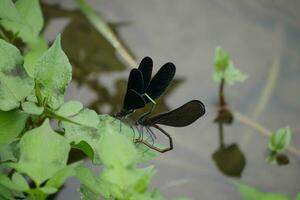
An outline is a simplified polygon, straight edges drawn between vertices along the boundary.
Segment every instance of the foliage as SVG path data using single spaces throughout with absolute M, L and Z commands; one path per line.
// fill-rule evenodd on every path
M 221 47 L 217 47 L 215 51 L 214 65 L 215 65 L 213 76 L 213 80 L 217 82 L 221 82 L 222 79 L 224 79 L 225 83 L 232 85 L 236 82 L 242 82 L 247 79 L 247 75 L 242 73 L 239 69 L 234 66 L 233 62 L 230 57 L 228 53 L 222 48 Z
M 244 200 L 290 200 L 292 199 L 283 194 L 279 193 L 276 192 L 276 193 L 271 192 L 267 193 L 262 192 L 253 187 L 252 186 L 240 183 L 237 183 L 237 187 L 240 194 L 242 196 Z M 295 199 L 296 200 L 298 200 L 300 195 L 299 193 Z
M 275 132 L 272 135 L 269 140 L 268 146 L 270 150 L 275 152 L 277 153 L 281 153 L 285 151 L 288 147 L 290 143 L 291 139 L 291 134 L 290 129 L 289 127 L 285 127 L 280 129 L 279 129 Z
M 149 185 L 155 171 L 153 166 L 140 167 L 141 162 L 144 165 L 149 160 L 155 157 L 156 153 L 142 145 L 136 145 L 133 141 L 134 134 L 131 128 L 108 115 L 99 115 L 94 111 L 84 107 L 80 102 L 74 101 L 64 102 L 64 93 L 71 80 L 71 65 L 61 46 L 60 34 L 49 49 L 43 38 L 39 35 L 43 24 L 43 19 L 38 1 L 18 0 L 15 4 L 9 0 L 1 1 L 0 15 L 1 19 L 0 24 L 6 31 L 10 31 L 27 45 L 28 49 L 19 49 L 13 45 L 14 39 L 7 37 L 0 38 L 0 129 L 0 199 L 11 200 L 17 198 L 23 198 L 35 200 L 44 200 L 50 195 L 58 192 L 66 180 L 73 175 L 81 182 L 80 193 L 81 199 L 92 199 L 107 198 L 130 200 L 138 199 L 161 200 L 165 198 L 157 191 L 149 191 Z M 96 176 L 93 171 L 81 162 L 68 163 L 71 149 L 76 149 L 81 151 L 90 158 L 94 165 L 101 165 L 103 170 Z M 52 126 L 50 121 L 56 120 L 59 126 L 57 131 Z

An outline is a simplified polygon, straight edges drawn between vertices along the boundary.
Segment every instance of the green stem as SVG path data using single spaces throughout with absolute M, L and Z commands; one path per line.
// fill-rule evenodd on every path
M 105 21 L 103 17 L 96 13 L 88 3 L 84 0 L 75 0 L 75 1 L 80 8 L 83 13 L 87 18 L 91 24 L 95 27 L 97 31 L 103 35 L 111 44 L 119 54 L 128 64 L 128 65 L 133 67 L 137 66 L 137 64 L 132 55 L 128 52 L 124 46 L 109 26 Z

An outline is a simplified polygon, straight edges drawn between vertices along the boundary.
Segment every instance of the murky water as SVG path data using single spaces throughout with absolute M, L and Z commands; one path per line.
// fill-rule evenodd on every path
M 153 57 L 156 68 L 169 61 L 175 62 L 177 69 L 176 77 L 181 80 L 168 94 L 166 99 L 161 102 L 161 109 L 174 108 L 192 99 L 198 99 L 204 102 L 207 108 L 207 115 L 191 126 L 184 128 L 165 128 L 174 138 L 175 150 L 162 155 L 153 161 L 159 171 L 154 178 L 152 186 L 157 187 L 168 197 L 186 196 L 196 199 L 232 200 L 240 199 L 232 180 L 219 171 L 211 155 L 219 149 L 219 139 L 218 126 L 212 122 L 217 114 L 217 99 L 218 85 L 212 81 L 214 47 L 220 45 L 230 52 L 236 66 L 249 75 L 247 82 L 225 89 L 226 97 L 231 108 L 251 118 L 271 130 L 275 130 L 288 124 L 292 131 L 292 145 L 300 149 L 300 95 L 299 91 L 300 79 L 300 2 L 295 0 L 282 1 L 236 0 L 227 1 L 217 0 L 150 0 L 99 0 L 88 1 L 117 27 L 119 34 L 139 61 L 145 55 Z M 47 38 L 52 39 L 67 26 L 63 35 L 63 45 L 66 49 L 67 54 L 75 60 L 74 81 L 67 93 L 67 99 L 76 99 L 103 112 L 113 112 L 120 107 L 124 86 L 129 70 L 114 58 L 113 52 L 99 34 L 88 26 L 81 15 L 77 12 L 57 11 L 60 9 L 53 9 L 48 15 L 63 17 L 51 21 L 45 31 Z M 235 119 L 233 126 L 225 126 L 224 143 L 228 145 L 236 143 L 246 159 L 246 166 L 242 173 L 241 181 L 251 184 L 265 191 L 274 191 L 283 192 L 294 197 L 300 190 L 299 157 L 289 154 L 292 163 L 285 167 L 270 166 L 265 163 L 267 138 L 255 130 Z M 60 193 L 57 199 L 79 199 L 74 180 L 70 180 L 64 191 Z M 75 9 L 75 4 L 70 0 L 65 0 L 60 3 L 64 9 Z M 61 1 L 47 0 L 51 4 Z

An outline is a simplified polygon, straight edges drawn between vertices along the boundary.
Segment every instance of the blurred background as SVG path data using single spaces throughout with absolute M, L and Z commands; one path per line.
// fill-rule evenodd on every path
M 167 62 L 174 62 L 177 68 L 176 79 L 163 97 L 159 99 L 157 112 L 173 109 L 192 99 L 200 99 L 206 106 L 207 114 L 191 126 L 183 128 L 163 127 L 173 136 L 175 149 L 159 156 L 152 162 L 159 170 L 153 180 L 152 187 L 157 188 L 168 198 L 184 196 L 194 199 L 232 200 L 241 199 L 234 185 L 234 181 L 240 181 L 254 186 L 264 191 L 273 191 L 282 192 L 293 197 L 300 191 L 299 157 L 295 154 L 288 153 L 290 164 L 285 166 L 269 165 L 265 162 L 268 153 L 267 146 L 268 138 L 242 120 L 237 119 L 229 126 L 225 126 L 222 135 L 220 135 L 218 125 L 213 122 L 218 112 L 218 84 L 212 80 L 215 46 L 221 46 L 229 52 L 236 67 L 248 75 L 248 79 L 243 83 L 224 88 L 229 108 L 250 120 L 259 123 L 271 131 L 289 125 L 292 132 L 292 145 L 299 149 L 300 141 L 300 89 L 300 2 L 295 0 L 232 0 L 228 1 L 214 0 L 88 0 L 89 4 L 107 21 L 125 46 L 138 62 L 145 56 L 150 56 L 154 61 L 154 72 Z M 42 8 L 46 22 L 44 34 L 49 41 L 53 41 L 57 34 L 62 33 L 62 45 L 73 66 L 73 81 L 67 92 L 66 100 L 78 100 L 101 113 L 114 113 L 121 108 L 128 75 L 131 68 L 123 59 L 116 55 L 112 46 L 88 21 L 72 0 L 43 0 Z M 80 199 L 76 190 L 80 184 L 71 178 L 56 199 Z

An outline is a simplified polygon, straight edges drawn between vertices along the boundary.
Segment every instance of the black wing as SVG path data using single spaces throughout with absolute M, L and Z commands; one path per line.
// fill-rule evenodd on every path
M 205 114 L 205 108 L 204 104 L 200 101 L 196 100 L 193 100 L 189 102 L 176 109 L 169 112 L 160 114 L 156 116 L 150 118 L 151 123 L 154 124 L 159 124 L 176 127 L 183 127 L 191 124 L 199 118 Z
M 160 69 L 152 79 L 148 87 L 145 92 L 146 93 L 153 99 L 155 99 L 161 95 L 166 89 L 169 85 L 172 80 L 173 80 L 176 70 L 176 68 L 174 64 L 172 63 L 165 63 Z M 145 98 L 146 103 L 151 101 L 147 98 Z
M 143 76 L 144 84 L 144 88 L 145 90 L 148 86 L 150 82 L 152 73 L 153 66 L 153 62 L 151 58 L 149 57 L 144 57 L 140 63 L 138 68 L 141 72 Z
M 144 84 L 142 74 L 139 69 L 132 69 L 130 72 L 130 74 L 128 80 L 127 89 L 123 103 L 123 109 L 129 110 L 130 109 L 135 109 L 143 107 L 145 107 L 141 105 L 143 101 L 145 105 L 144 99 L 142 102 L 141 100 L 142 97 L 141 96 L 144 92 Z
M 133 110 L 144 107 L 145 106 L 145 102 L 143 96 L 140 96 L 142 95 L 136 92 L 137 91 L 130 89 L 132 90 L 127 91 L 127 92 L 124 99 L 123 109 L 129 111 L 129 110 Z

